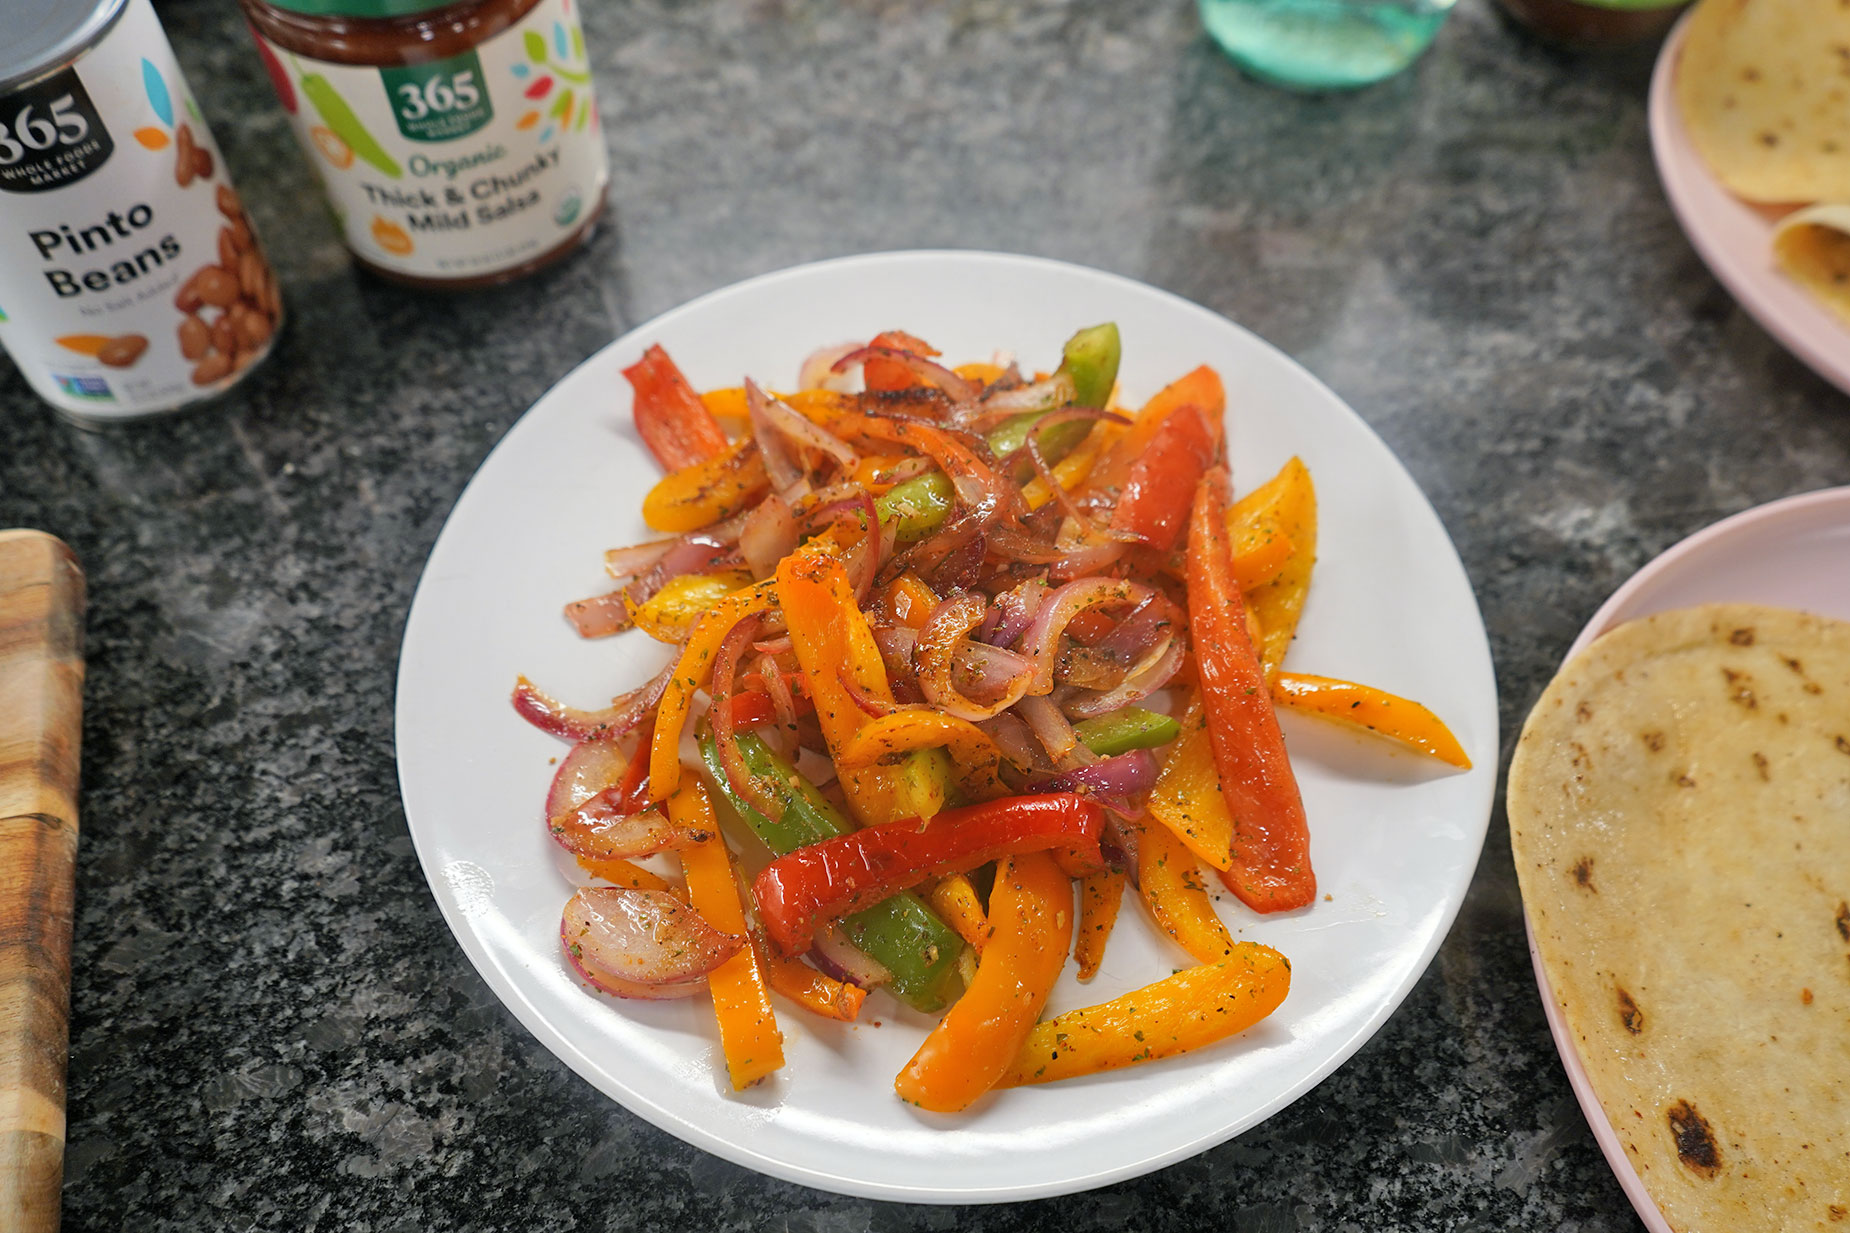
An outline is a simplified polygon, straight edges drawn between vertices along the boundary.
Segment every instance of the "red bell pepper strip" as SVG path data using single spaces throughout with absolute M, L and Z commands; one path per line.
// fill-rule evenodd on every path
M 923 381 L 902 363 L 891 359 L 876 357 L 867 359 L 863 366 L 863 382 L 868 391 L 895 391 L 923 385 Z M 867 344 L 871 348 L 886 348 L 908 352 L 921 357 L 938 357 L 940 352 L 923 341 L 903 331 L 892 330 L 879 333 Z
M 915 818 L 867 828 L 793 850 L 768 864 L 755 879 L 753 892 L 767 936 L 781 953 L 794 956 L 809 950 L 815 930 L 827 922 L 858 911 L 930 877 L 966 871 L 1005 855 L 1052 850 L 1070 872 L 1089 873 L 1105 867 L 1098 844 L 1105 820 L 1101 805 L 1070 793 L 1015 797 L 942 812 L 923 830 Z
M 1299 788 L 1293 775 L 1261 663 L 1248 636 L 1245 605 L 1234 574 L 1226 523 L 1228 476 L 1219 466 L 1202 477 L 1196 489 L 1187 548 L 1187 594 L 1191 639 L 1198 662 L 1204 711 L 1224 797 L 1234 819 L 1231 865 L 1220 877 L 1242 902 L 1262 913 L 1300 908 L 1314 901 L 1316 886 L 1310 860 L 1308 828 Z
M 650 346 L 639 361 L 622 372 L 634 389 L 633 412 L 636 427 L 645 444 L 665 470 L 676 471 L 726 451 L 728 444 L 724 431 L 660 344 Z
M 1111 530 L 1136 535 L 1145 545 L 1160 552 L 1169 552 L 1186 525 L 1192 496 L 1201 476 L 1214 461 L 1216 435 L 1204 421 L 1203 412 L 1189 404 L 1166 416 L 1144 450 L 1131 465 L 1111 517 Z

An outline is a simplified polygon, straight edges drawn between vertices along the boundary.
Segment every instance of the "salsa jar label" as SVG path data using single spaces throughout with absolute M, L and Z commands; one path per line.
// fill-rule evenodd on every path
M 0 97 L 0 340 L 35 391 L 73 419 L 91 426 L 175 409 L 220 392 L 269 349 L 283 312 L 276 282 L 148 0 L 131 0 L 115 23 L 75 59 Z
M 388 271 L 415 277 L 459 280 L 513 269 L 564 243 L 602 199 L 609 173 L 582 35 L 567 0 L 543 0 L 514 25 L 465 53 L 426 63 L 378 67 L 337 64 L 286 51 L 253 30 L 292 126 L 320 175 L 347 243 L 363 259 Z

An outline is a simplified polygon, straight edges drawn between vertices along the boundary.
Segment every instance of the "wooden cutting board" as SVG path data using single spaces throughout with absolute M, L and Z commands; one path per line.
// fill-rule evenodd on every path
M 65 1090 L 80 740 L 84 582 L 77 560 L 62 542 L 38 531 L 0 531 L 0 1230 L 49 1233 L 58 1229 L 65 1134 Z

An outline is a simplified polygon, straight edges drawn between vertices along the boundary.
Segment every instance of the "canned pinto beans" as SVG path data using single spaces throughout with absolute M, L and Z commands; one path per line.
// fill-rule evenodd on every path
M 279 99 L 306 154 L 321 178 L 346 244 L 364 267 L 395 282 L 432 289 L 476 288 L 517 278 L 566 256 L 588 236 L 604 206 L 609 171 L 588 61 L 574 0 L 478 0 L 440 4 L 427 0 L 240 0 Z
M 0 50 L 0 339 L 34 389 L 68 418 L 91 428 L 169 411 L 221 394 L 268 353 L 283 316 L 277 283 L 148 0 L 23 0 L 24 12 L 8 12 L 9 39 Z

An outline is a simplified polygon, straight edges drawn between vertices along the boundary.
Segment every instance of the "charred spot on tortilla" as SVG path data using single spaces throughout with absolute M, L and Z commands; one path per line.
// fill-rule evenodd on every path
M 1582 857 L 1574 866 L 1571 874 L 1579 886 L 1593 893 L 1598 893 L 1597 888 L 1593 883 L 1592 876 L 1593 859 L 1589 857 Z
M 1675 777 L 1675 781 L 1679 787 L 1686 788 L 1692 788 L 1696 786 L 1696 780 L 1686 773 L 1680 773 Z
M 1850 755 L 1850 739 L 1838 734 L 1835 738 L 1835 745 L 1839 752 Z
M 1764 754 L 1759 752 L 1754 752 L 1751 756 L 1761 781 L 1770 781 L 1769 764 L 1768 760 Z
M 1616 987 L 1620 1023 L 1633 1035 L 1641 1034 L 1644 1027 L 1644 1017 L 1643 1013 L 1630 993 L 1622 987 Z
M 1576 715 L 1579 720 L 1583 722 L 1591 719 L 1593 713 L 1591 708 L 1587 702 L 1581 701 L 1577 706 L 1576 711 Z
M 1710 1124 L 1687 1100 L 1680 1100 L 1667 1110 L 1667 1120 L 1675 1141 L 1679 1160 L 1693 1172 L 1707 1179 L 1714 1179 L 1721 1170 L 1721 1154 Z
M 1664 747 L 1666 741 L 1665 734 L 1661 731 L 1654 731 L 1642 733 L 1642 739 L 1648 749 L 1652 752 L 1660 752 Z
M 1850 901 L 1840 901 L 1836 911 L 1834 921 L 1837 931 L 1844 941 L 1850 942 Z
M 1729 640 L 1733 645 L 1745 647 L 1754 645 L 1756 638 L 1753 626 L 1736 628 L 1730 635 Z

